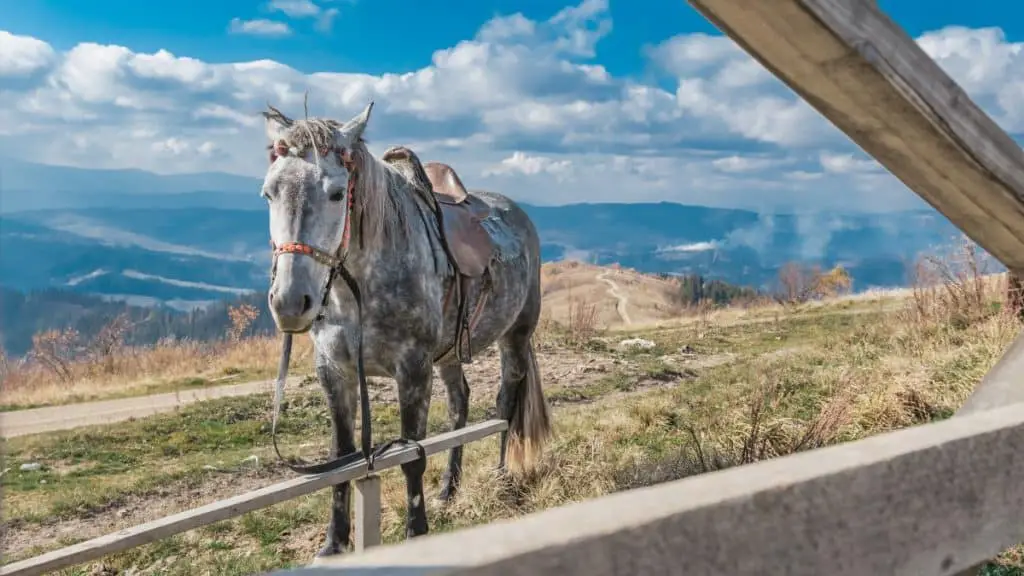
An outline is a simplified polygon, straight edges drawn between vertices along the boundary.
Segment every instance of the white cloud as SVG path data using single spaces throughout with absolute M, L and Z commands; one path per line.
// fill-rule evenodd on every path
M 876 160 L 855 158 L 853 154 L 838 154 L 823 152 L 819 158 L 820 163 L 823 169 L 828 172 L 841 174 L 850 173 L 862 173 L 879 171 L 883 168 Z
M 704 241 L 687 244 L 664 247 L 657 250 L 658 253 L 670 253 L 675 252 L 688 253 L 712 251 L 719 248 L 721 242 L 715 241 Z
M 310 0 L 270 0 L 268 7 L 271 11 L 278 11 L 293 19 L 316 18 L 315 28 L 320 31 L 327 32 L 332 28 L 334 19 L 339 15 L 340 11 L 337 7 L 325 8 Z
M 517 150 L 513 155 L 502 160 L 496 165 L 484 170 L 483 176 L 515 174 L 532 175 L 548 173 L 560 176 L 566 176 L 572 169 L 572 163 L 568 160 L 555 160 L 542 156 L 531 156 Z
M 769 158 L 760 158 L 753 156 L 746 156 L 732 155 L 715 159 L 711 161 L 711 166 L 722 172 L 731 173 L 747 172 L 763 170 L 786 163 L 787 161 Z
M 268 5 L 272 10 L 276 10 L 282 12 L 292 18 L 312 17 L 320 13 L 320 7 L 310 0 L 271 0 Z
M 233 18 L 230 23 L 229 30 L 231 33 L 273 37 L 286 36 L 292 33 L 291 29 L 286 23 L 263 19 L 243 20 L 239 18 Z
M 272 60 L 226 63 L 206 63 L 195 54 L 143 53 L 124 46 L 83 43 L 61 53 L 38 39 L 0 31 L 0 145 L 9 154 L 56 163 L 97 167 L 136 167 L 160 172 L 223 171 L 260 176 L 266 168 L 260 111 L 266 102 L 300 115 L 304 91 L 309 90 L 311 113 L 345 119 L 376 101 L 368 135 L 376 152 L 396 143 L 410 146 L 427 159 L 443 160 L 455 166 L 468 185 L 498 189 L 524 201 L 542 203 L 589 201 L 670 201 L 761 209 L 855 208 L 896 209 L 924 204 L 726 37 L 684 33 L 644 48 L 654 74 L 649 81 L 614 75 L 600 63 L 602 40 L 614 30 L 606 0 L 582 0 L 579 5 L 553 10 L 547 19 L 530 19 L 521 14 L 502 15 L 483 23 L 475 36 L 435 52 L 427 66 L 408 72 L 373 75 L 351 70 L 325 70 L 307 74 Z M 1024 57 L 1021 44 L 1008 42 L 999 30 L 950 27 L 923 35 L 920 42 L 1004 128 L 1024 133 Z M 336 9 L 305 0 L 274 0 L 273 6 L 282 17 L 317 19 Z M 234 28 L 283 34 L 291 28 L 283 22 L 235 20 Z
M 0 52 L 0 78 L 28 76 L 50 66 L 56 58 L 56 53 L 47 43 L 31 37 L 14 35 L 6 31 L 0 30 L 0 44 L 3 48 Z

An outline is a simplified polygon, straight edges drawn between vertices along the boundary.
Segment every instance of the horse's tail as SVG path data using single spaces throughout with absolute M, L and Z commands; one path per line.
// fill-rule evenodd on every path
M 532 341 L 527 341 L 525 353 L 528 359 L 525 379 L 518 387 L 510 421 L 506 457 L 506 462 L 509 469 L 514 475 L 524 475 L 533 473 L 537 468 L 544 446 L 550 438 L 552 429 L 549 408 L 543 392 L 539 368 Z

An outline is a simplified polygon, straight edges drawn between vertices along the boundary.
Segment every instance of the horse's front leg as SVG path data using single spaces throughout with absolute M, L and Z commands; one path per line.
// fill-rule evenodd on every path
M 358 400 L 358 390 L 353 379 L 345 376 L 336 364 L 324 354 L 318 353 L 316 357 L 316 371 L 326 397 L 332 423 L 332 457 L 340 457 L 355 451 L 354 438 L 354 416 Z M 324 545 L 317 556 L 325 556 L 339 554 L 348 546 L 351 532 L 350 509 L 350 481 L 333 485 L 331 514 Z
M 396 372 L 401 424 L 401 436 L 407 440 L 421 441 L 426 437 L 429 408 L 431 399 L 432 365 L 428 357 L 421 355 L 400 360 Z M 401 465 L 406 480 L 407 488 L 407 538 L 426 534 L 428 530 L 424 493 L 423 478 L 426 467 L 425 458 Z

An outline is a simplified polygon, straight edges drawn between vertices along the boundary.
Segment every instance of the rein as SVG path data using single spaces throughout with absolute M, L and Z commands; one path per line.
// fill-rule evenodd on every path
M 271 434 L 273 447 L 278 458 L 294 472 L 310 475 L 320 474 L 350 465 L 362 460 L 366 461 L 368 471 L 374 471 L 374 460 L 393 446 L 399 444 L 413 444 L 417 447 L 420 458 L 426 460 L 425 449 L 417 442 L 402 438 L 392 440 L 374 448 L 372 441 L 372 429 L 368 386 L 365 375 L 362 326 L 363 304 L 358 283 L 345 266 L 351 232 L 351 222 L 357 176 L 354 163 L 346 151 L 338 151 L 339 157 L 349 173 L 347 192 L 348 202 L 341 245 L 335 255 L 298 241 L 277 245 L 270 241 L 273 250 L 272 281 L 276 273 L 277 257 L 282 254 L 304 255 L 329 268 L 329 274 L 323 290 L 319 320 L 324 318 L 334 276 L 341 276 L 356 302 L 357 318 L 356 371 L 360 397 L 361 435 L 361 450 L 315 464 L 304 464 L 298 460 L 284 457 L 279 450 L 277 439 L 277 428 L 291 356 L 293 333 L 287 332 L 283 334 L 282 349 L 275 386 Z M 279 143 L 275 148 L 283 156 L 288 150 Z M 326 156 L 329 150 L 324 149 L 321 155 Z

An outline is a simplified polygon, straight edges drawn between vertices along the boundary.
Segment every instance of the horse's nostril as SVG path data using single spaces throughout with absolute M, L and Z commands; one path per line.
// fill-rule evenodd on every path
M 302 314 L 306 313 L 311 309 L 312 303 L 312 298 L 308 295 L 303 295 L 303 305 Z

